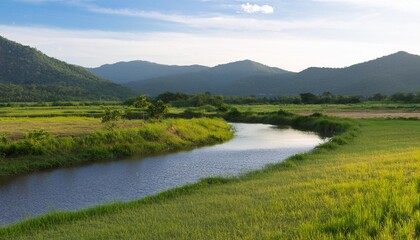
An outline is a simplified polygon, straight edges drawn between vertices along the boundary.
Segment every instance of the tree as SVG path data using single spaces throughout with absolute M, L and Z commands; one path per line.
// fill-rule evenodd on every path
M 159 119 L 164 117 L 164 115 L 168 113 L 168 106 L 161 100 L 159 100 L 154 104 L 149 105 L 147 110 L 150 115 L 151 116 Z
M 120 120 L 122 116 L 122 115 L 121 111 L 117 110 L 110 110 L 108 107 L 105 111 L 105 112 L 101 119 L 102 123 L 104 123 L 105 124 L 107 129 L 111 130 L 116 126 L 116 122 Z
M 146 110 L 150 105 L 151 104 L 144 95 L 142 95 L 135 100 L 133 104 L 134 107 L 139 109 L 142 113 L 142 118 L 145 119 L 145 112 Z
M 318 99 L 319 98 L 315 95 L 311 93 L 301 93 L 300 95 L 302 103 L 307 104 L 313 104 L 317 103 Z

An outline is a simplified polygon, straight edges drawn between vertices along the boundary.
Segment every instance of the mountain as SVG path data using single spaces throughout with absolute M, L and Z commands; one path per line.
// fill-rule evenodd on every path
M 343 68 L 318 68 L 312 67 L 297 73 L 288 72 L 277 68 L 273 68 L 247 60 L 218 66 L 196 73 L 175 75 L 129 83 L 126 85 L 140 92 L 155 95 L 167 91 L 191 93 L 204 92 L 208 91 L 215 94 L 232 95 L 254 95 L 263 96 L 296 95 L 306 92 L 321 94 L 326 91 L 342 95 L 355 95 L 370 96 L 376 93 L 391 94 L 398 92 L 420 92 L 420 57 L 406 52 L 398 52 L 377 59 Z
M 140 81 L 152 78 L 156 78 L 165 76 L 169 75 L 185 73 L 198 72 L 207 69 L 208 67 L 197 65 L 185 66 L 165 65 L 143 61 L 138 60 L 138 61 L 123 62 L 119 62 L 114 64 L 109 64 L 103 65 L 97 68 L 86 68 L 91 72 L 106 79 L 113 81 L 113 82 L 121 84 L 134 81 Z
M 370 61 L 350 66 L 351 67 L 337 69 L 325 68 L 310 68 L 296 75 L 292 81 L 296 84 L 293 86 L 297 91 L 306 92 L 309 90 L 314 93 L 320 93 L 328 91 L 344 95 L 358 95 L 369 96 L 376 93 L 391 94 L 398 92 L 416 92 L 420 91 L 420 56 L 414 55 L 404 52 L 400 52 Z
M 219 65 L 199 72 L 180 74 L 178 74 L 145 80 L 140 81 L 130 82 L 124 85 L 140 92 L 155 95 L 166 91 L 190 93 L 205 92 L 209 92 L 219 94 L 223 94 L 228 93 L 225 88 L 238 80 L 250 77 L 266 77 L 276 75 L 289 75 L 293 73 L 277 68 L 270 67 L 250 60 L 241 61 Z
M 0 36 L 0 101 L 46 101 L 69 100 L 113 100 L 125 98 L 134 94 L 131 90 L 101 78 L 95 75 L 81 67 L 71 65 L 53 58 L 49 57 L 36 49 L 13 42 Z

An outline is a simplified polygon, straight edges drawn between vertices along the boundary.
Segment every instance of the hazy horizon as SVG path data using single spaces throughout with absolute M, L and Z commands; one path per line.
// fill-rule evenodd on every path
M 178 1 L 158 0 L 151 2 L 128 1 L 68 0 L 5 0 L 0 3 L 0 35 L 17 42 L 34 47 L 50 56 L 74 64 L 86 67 L 95 67 L 122 61 L 142 60 L 161 64 L 176 65 L 190 65 L 197 64 L 211 67 L 217 65 L 248 59 L 270 66 L 298 72 L 309 67 L 344 67 L 378 58 L 400 51 L 404 51 L 418 55 L 420 51 L 419 40 L 420 2 L 412 0 L 393 1 L 357 0 L 304 0 L 300 1 L 284 0 L 256 0 L 252 1 L 234 0 L 188 0 Z

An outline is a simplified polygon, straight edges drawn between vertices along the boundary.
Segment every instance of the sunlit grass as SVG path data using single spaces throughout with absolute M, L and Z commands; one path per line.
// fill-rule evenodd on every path
M 8 120 L 4 122 L 16 128 L 28 132 L 23 139 L 14 139 L 7 136 L 0 136 L 0 176 L 12 175 L 37 170 L 100 160 L 106 160 L 136 154 L 146 155 L 152 153 L 191 148 L 195 146 L 214 144 L 229 140 L 233 135 L 228 124 L 223 119 L 212 119 L 204 118 L 187 120 L 183 119 L 174 119 L 143 121 L 144 120 L 120 121 L 112 130 L 104 129 L 96 119 L 74 118 L 49 118 L 45 119 L 30 120 L 22 119 Z
M 228 181 L 216 180 L 210 186 L 203 183 L 199 186 L 166 193 L 159 197 L 128 204 L 118 204 L 88 211 L 85 218 L 82 213 L 56 215 L 55 217 L 36 220 L 10 228 L 0 230 L 5 238 L 26 239 L 198 239 L 415 239 L 420 237 L 420 122 L 413 120 L 363 120 L 357 137 L 349 140 L 347 144 L 333 150 L 320 150 L 294 158 L 285 164 L 272 165 L 265 170 L 248 174 L 241 178 Z
M 379 103 L 365 102 L 367 103 L 347 104 L 306 104 L 308 105 L 300 104 L 287 104 L 271 105 L 267 104 L 261 105 L 232 105 L 242 112 L 250 111 L 253 112 L 268 112 L 277 111 L 281 109 L 286 111 L 298 113 L 303 112 L 319 112 L 323 113 L 334 112 L 379 112 L 377 113 L 386 112 L 420 112 L 420 104 L 413 104 L 391 103 Z

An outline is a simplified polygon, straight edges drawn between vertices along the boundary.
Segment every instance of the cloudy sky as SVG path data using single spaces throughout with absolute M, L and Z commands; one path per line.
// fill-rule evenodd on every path
M 10 39 L 36 48 L 53 57 L 75 64 L 88 67 L 98 66 L 107 63 L 140 59 L 167 64 L 201 64 L 209 66 L 238 60 L 249 59 L 288 70 L 299 71 L 311 66 L 332 67 L 341 67 L 387 55 L 401 50 L 420 55 L 420 1 L 415 0 L 232 0 L 45 0 L 0 0 L 0 35 Z

